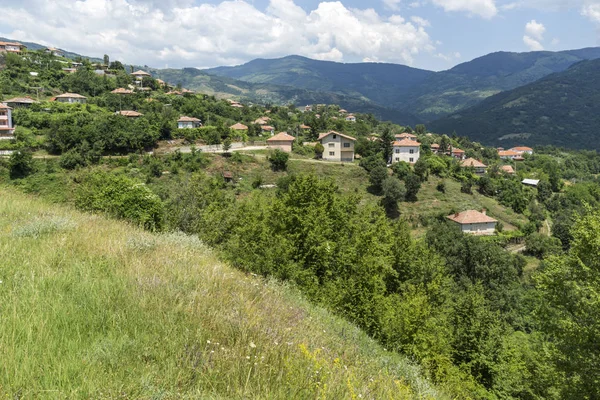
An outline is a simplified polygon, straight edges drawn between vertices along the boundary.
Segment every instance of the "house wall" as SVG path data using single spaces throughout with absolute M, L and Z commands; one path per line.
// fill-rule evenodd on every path
M 489 223 L 467 224 L 461 224 L 461 229 L 463 233 L 478 235 L 495 235 L 495 230 L 496 224 L 494 221 Z
M 13 138 L 14 131 L 13 127 L 12 118 L 12 110 L 8 109 L 0 109 L 0 138 Z
M 285 152 L 290 153 L 292 152 L 292 143 L 294 142 L 288 141 L 268 141 L 268 147 L 272 149 L 279 149 Z
M 393 147 L 392 158 L 391 162 L 396 163 L 402 161 L 409 163 L 416 163 L 420 157 L 420 149 L 419 145 L 414 147 Z M 413 152 L 412 154 L 410 153 L 411 149 Z M 409 161 L 412 159 L 414 161 Z
M 63 103 L 79 104 L 83 104 L 86 103 L 86 99 L 82 98 L 57 98 L 56 101 Z
M 321 140 L 321 142 L 324 148 L 323 157 L 324 160 L 350 162 L 354 161 L 354 141 L 344 138 L 339 135 L 330 134 Z
M 194 128 L 193 122 L 189 121 L 191 122 L 178 122 L 178 128 L 181 129 L 189 129 Z

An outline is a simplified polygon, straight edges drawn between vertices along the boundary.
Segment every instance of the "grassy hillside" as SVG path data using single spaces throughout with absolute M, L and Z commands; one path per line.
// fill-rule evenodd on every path
M 515 144 L 535 145 L 548 144 L 578 148 L 599 149 L 597 138 L 597 128 L 600 121 L 600 68 L 600 60 L 580 62 L 564 72 L 553 74 L 535 83 L 496 95 L 476 106 L 431 123 L 430 128 L 442 133 L 450 133 L 454 131 L 489 145 L 509 147 Z
M 7 397 L 42 398 L 343 398 L 443 398 L 442 394 L 421 378 L 417 369 L 400 356 L 384 351 L 356 328 L 318 308 L 310 306 L 294 291 L 275 283 L 247 276 L 224 265 L 197 239 L 176 234 L 152 235 L 122 223 L 53 206 L 3 187 L 0 191 L 0 208 L 4 211 L 0 223 L 0 303 L 3 322 L 0 326 L 0 347 L 3 361 L 0 370 L 0 393 Z

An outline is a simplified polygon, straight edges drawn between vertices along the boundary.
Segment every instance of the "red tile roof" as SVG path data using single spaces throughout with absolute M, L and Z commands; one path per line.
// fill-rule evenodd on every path
M 133 91 L 128 89 L 122 88 L 118 88 L 112 91 L 111 92 L 111 93 L 116 94 L 132 94 L 133 92 Z
M 178 120 L 177 122 L 201 122 L 201 120 L 193 117 L 181 116 Z
M 498 151 L 498 155 L 501 157 L 513 157 L 518 155 L 521 154 L 511 150 L 505 150 L 507 151 Z
M 463 167 L 468 167 L 485 168 L 488 166 L 479 161 L 473 158 L 469 158 L 460 162 L 460 165 Z
M 136 117 L 143 116 L 143 114 L 136 111 L 130 110 L 124 110 L 122 111 L 118 111 L 117 114 L 128 117 Z
M 237 130 L 248 130 L 248 128 L 247 126 L 240 123 L 236 123 L 230 127 L 230 129 Z
M 501 170 L 509 174 L 515 174 L 515 172 L 512 166 L 508 165 L 505 165 L 501 167 Z
M 407 138 L 401 140 L 393 142 L 393 147 L 418 147 L 422 144 L 418 142 Z
M 286 133 L 288 132 L 280 132 L 267 140 L 267 142 L 274 141 L 289 141 L 291 142 L 295 140 L 295 137 L 288 134 Z
M 452 148 L 452 153 L 465 153 L 465 151 L 461 149 L 457 148 Z
M 261 128 L 263 131 L 273 131 L 276 129 L 273 127 L 268 125 L 265 125 L 261 126 Z
M 6 100 L 2 101 L 5 103 L 11 103 L 30 104 L 36 103 L 38 102 L 30 97 L 15 97 L 17 98 L 13 98 Z
M 328 131 L 330 132 L 320 134 L 318 140 L 320 141 L 331 134 L 335 134 L 350 140 L 355 141 L 356 141 L 356 139 L 350 136 L 340 133 L 333 131 Z
M 415 138 L 418 136 L 405 132 L 404 133 L 398 134 L 395 135 L 396 138 Z
M 474 210 L 468 210 L 460 213 L 453 214 L 446 217 L 447 218 L 462 225 L 463 224 L 488 223 L 498 222 L 494 219 L 481 212 Z
M 131 75 L 138 76 L 151 76 L 151 74 L 142 70 L 138 70 L 138 71 L 132 73 Z
M 54 98 L 81 98 L 85 99 L 87 97 L 74 93 L 66 93 L 59 95 Z
M 533 149 L 529 147 L 521 146 L 517 147 L 514 147 L 510 149 L 510 150 L 518 152 L 533 151 Z

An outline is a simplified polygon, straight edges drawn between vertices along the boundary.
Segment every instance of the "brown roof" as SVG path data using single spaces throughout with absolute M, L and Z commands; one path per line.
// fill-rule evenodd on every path
M 138 71 L 132 73 L 131 75 L 137 76 L 135 75 L 146 76 L 151 76 L 151 74 L 149 74 L 149 73 L 142 70 L 138 70 Z
M 474 210 L 468 210 L 460 213 L 453 214 L 446 217 L 451 220 L 460 224 L 488 223 L 496 222 L 498 221 L 494 219 L 481 212 Z
M 533 151 L 533 149 L 529 147 L 521 146 L 517 147 L 514 147 L 510 149 L 510 150 L 518 152 Z
M 232 179 L 233 177 L 233 173 L 230 171 L 224 171 L 223 173 L 223 177 L 228 179 Z
M 508 165 L 505 165 L 501 167 L 501 170 L 509 174 L 515 174 L 515 172 L 512 166 Z
M 0 109 L 12 109 L 12 108 L 2 103 L 0 103 Z
M 473 167 L 486 168 L 487 166 L 481 162 L 473 158 L 469 158 L 460 162 L 460 165 L 463 167 Z
M 435 143 L 434 143 L 429 146 L 433 149 L 439 149 L 440 145 Z
M 248 130 L 248 127 L 245 125 L 240 123 L 236 123 L 230 127 L 230 129 L 237 130 Z
M 261 129 L 264 131 L 271 131 L 275 130 L 275 128 L 271 126 L 267 125 L 263 125 L 262 127 L 261 125 Z
M 398 134 L 395 135 L 396 138 L 415 138 L 418 136 L 405 132 L 404 133 Z
M 37 103 L 37 101 L 29 97 L 18 97 L 14 98 L 2 101 L 5 103 L 13 103 L 30 104 Z
M 118 88 L 112 91 L 111 92 L 111 93 L 116 94 L 132 94 L 133 92 L 133 91 L 128 89 L 122 88 Z
M 274 141 L 289 141 L 291 142 L 295 140 L 295 137 L 288 134 L 286 133 L 288 132 L 280 132 L 267 140 L 267 142 Z
M 513 157 L 518 155 L 520 154 L 516 152 L 511 150 L 507 150 L 505 151 L 498 151 L 498 155 L 501 157 Z
M 85 99 L 87 97 L 74 93 L 66 93 L 59 95 L 54 98 L 81 98 Z
M 201 122 L 201 120 L 193 117 L 181 116 L 178 120 L 177 122 Z
M 254 123 L 255 124 L 263 125 L 267 124 L 267 121 L 263 118 L 259 118 L 255 120 Z
M 118 111 L 117 114 L 128 117 L 136 117 L 143 116 L 143 114 L 136 111 L 130 110 L 124 110 L 122 111 Z
M 420 145 L 420 143 L 416 141 L 407 138 L 399 141 L 395 141 L 393 144 L 393 147 L 419 147 Z
M 355 141 L 356 141 L 356 139 L 350 136 L 334 131 L 328 131 L 330 132 L 320 134 L 318 140 L 320 141 L 331 134 L 335 134 L 350 140 Z
M 301 126 L 300 124 L 300 129 L 311 129 L 311 127 L 303 124 Z
M 243 105 L 238 103 L 233 103 L 235 104 L 231 104 L 232 107 L 239 108 L 243 108 Z
M 452 148 L 452 153 L 464 153 L 465 151 L 461 149 L 457 148 Z

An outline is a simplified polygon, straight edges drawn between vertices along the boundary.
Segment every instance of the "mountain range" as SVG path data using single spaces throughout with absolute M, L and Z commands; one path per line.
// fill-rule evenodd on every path
M 580 61 L 564 71 L 549 75 L 533 83 L 511 90 L 499 93 L 470 108 L 455 113 L 431 123 L 427 127 L 437 132 L 450 134 L 455 131 L 471 139 L 498 146 L 509 147 L 518 144 L 532 145 L 549 144 L 571 148 L 600 149 L 600 144 L 597 139 L 600 122 L 600 60 Z

